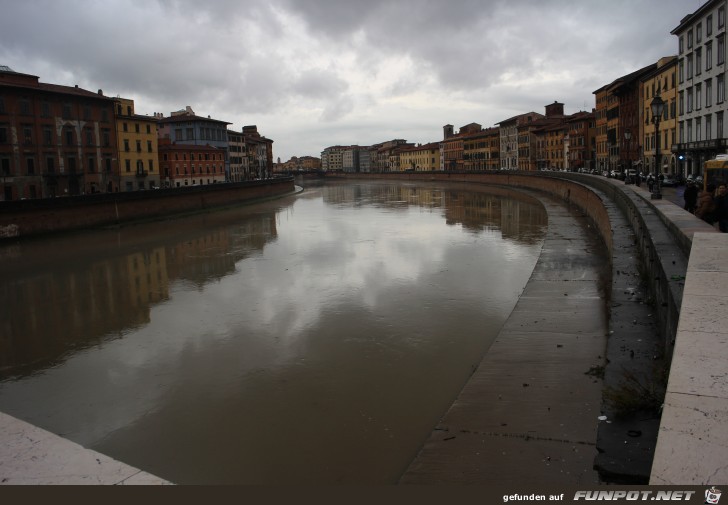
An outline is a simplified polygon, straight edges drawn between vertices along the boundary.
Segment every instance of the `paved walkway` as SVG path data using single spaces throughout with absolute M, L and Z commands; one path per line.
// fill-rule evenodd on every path
M 400 484 L 467 484 L 490 485 L 516 484 L 543 485 L 596 485 L 599 475 L 592 469 L 596 451 L 596 435 L 602 395 L 602 381 L 587 373 L 594 367 L 604 363 L 608 318 L 600 289 L 602 278 L 600 269 L 609 261 L 597 251 L 601 245 L 587 228 L 584 219 L 574 214 L 561 202 L 539 194 L 549 214 L 548 233 L 537 265 L 511 316 L 462 392 L 430 436 L 420 453 L 400 480 Z
M 693 251 L 690 257 L 678 330 L 650 483 L 654 485 L 683 484 L 720 484 L 728 482 L 728 428 L 726 424 L 728 413 L 728 292 L 728 235 L 713 233 L 697 233 L 693 239 Z
M 137 485 L 170 484 L 166 481 L 79 445 L 75 443 L 8 415 L 0 413 L 0 485 L 73 485 L 86 484 Z

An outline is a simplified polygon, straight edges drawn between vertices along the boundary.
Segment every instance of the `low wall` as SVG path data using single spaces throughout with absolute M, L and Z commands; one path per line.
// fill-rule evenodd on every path
M 4 202 L 0 202 L 0 239 L 23 237 L 81 229 L 115 225 L 184 213 L 192 213 L 282 195 L 294 191 L 293 177 L 269 180 L 207 185 L 122 193 L 106 193 L 72 197 Z

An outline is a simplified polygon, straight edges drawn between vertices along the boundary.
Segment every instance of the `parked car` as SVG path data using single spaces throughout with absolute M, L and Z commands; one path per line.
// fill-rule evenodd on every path
M 664 175 L 664 177 L 662 181 L 661 180 L 661 185 L 667 187 L 673 187 L 677 185 L 677 181 L 674 176 L 670 175 Z

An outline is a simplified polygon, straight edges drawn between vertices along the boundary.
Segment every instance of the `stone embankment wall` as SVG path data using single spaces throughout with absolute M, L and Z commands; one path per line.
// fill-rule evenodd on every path
M 293 178 L 280 179 L 143 191 L 124 193 L 98 194 L 47 199 L 0 202 L 0 239 L 23 237 L 74 230 L 118 225 L 130 222 L 153 219 L 176 214 L 201 212 L 209 209 L 223 207 L 286 194 L 295 191 Z

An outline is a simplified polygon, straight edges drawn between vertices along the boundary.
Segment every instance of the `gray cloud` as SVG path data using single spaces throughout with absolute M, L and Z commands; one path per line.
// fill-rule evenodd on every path
M 528 109 L 540 111 L 555 99 L 566 103 L 567 112 L 594 107 L 592 91 L 620 76 L 677 52 L 677 40 L 669 33 L 683 17 L 700 7 L 700 0 L 614 0 L 610 2 L 553 0 L 449 0 L 273 0 L 266 2 L 167 0 L 24 0 L 0 0 L 0 62 L 18 71 L 38 75 L 42 81 L 82 87 L 135 99 L 139 113 L 170 112 L 191 104 L 196 112 L 240 125 L 257 123 L 261 132 L 276 141 L 274 156 L 317 155 L 326 145 L 382 141 L 396 137 L 424 143 L 440 139 L 442 125 L 477 122 L 487 126 Z

